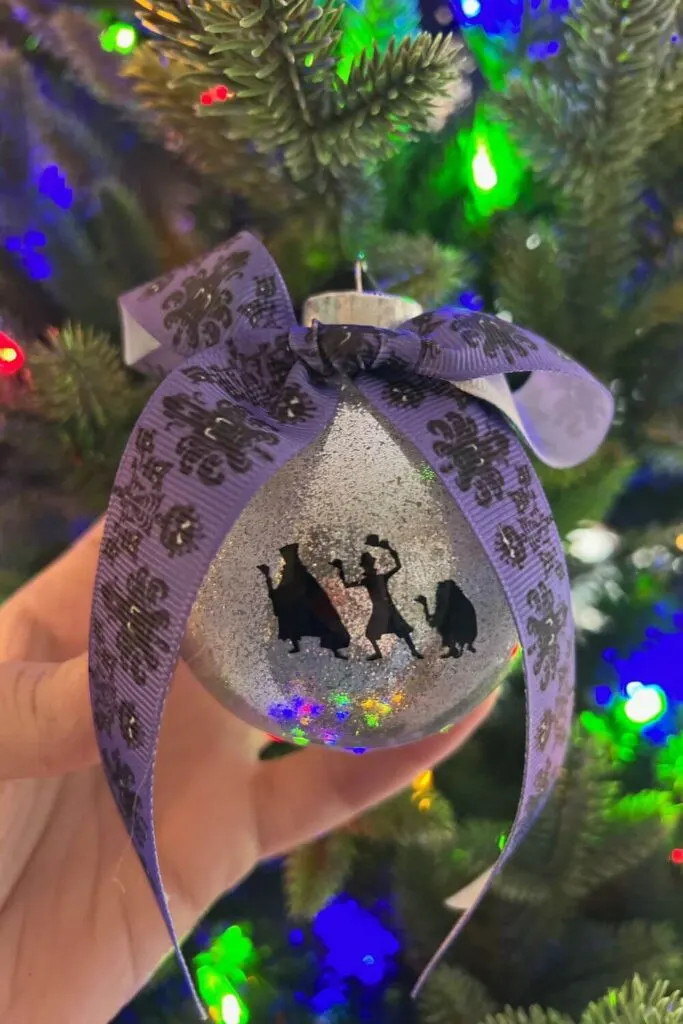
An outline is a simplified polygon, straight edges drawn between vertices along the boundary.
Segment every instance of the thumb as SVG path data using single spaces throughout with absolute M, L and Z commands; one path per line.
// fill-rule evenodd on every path
M 87 654 L 61 663 L 7 662 L 0 664 L 0 780 L 61 775 L 97 762 L 98 754 L 91 714 L 88 683 Z

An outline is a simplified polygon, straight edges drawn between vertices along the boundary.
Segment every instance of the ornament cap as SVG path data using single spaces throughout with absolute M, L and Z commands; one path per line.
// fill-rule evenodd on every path
M 303 306 L 302 316 L 303 324 L 310 327 L 315 320 L 325 324 L 371 325 L 380 328 L 392 328 L 421 314 L 423 310 L 419 303 L 410 298 L 382 293 L 349 290 L 324 292 L 309 297 Z

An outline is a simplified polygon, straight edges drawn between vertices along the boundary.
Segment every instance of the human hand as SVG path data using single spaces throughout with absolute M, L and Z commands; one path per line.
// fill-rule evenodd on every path
M 151 976 L 171 945 L 147 881 L 113 802 L 100 764 L 90 712 L 86 652 L 94 577 L 102 530 L 100 523 L 58 560 L 0 607 L 0 1020 L 13 1024 L 106 1024 Z M 451 730 L 409 746 L 356 756 L 313 746 L 279 759 L 259 760 L 268 738 L 221 708 L 181 663 L 177 669 L 164 718 L 155 787 L 155 820 L 162 873 L 179 935 L 187 933 L 215 900 L 249 874 L 260 860 L 281 854 L 337 826 L 407 785 L 414 776 L 459 748 L 485 718 L 493 697 Z

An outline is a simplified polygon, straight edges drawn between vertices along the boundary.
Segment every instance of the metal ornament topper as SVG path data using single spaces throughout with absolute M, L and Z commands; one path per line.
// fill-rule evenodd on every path
M 206 256 L 124 296 L 120 301 L 126 354 L 143 351 L 136 364 L 164 378 L 141 415 L 121 461 L 110 500 L 94 593 L 89 653 L 91 701 L 104 770 L 128 832 L 143 865 L 202 1019 L 207 1019 L 179 947 L 160 874 L 153 820 L 154 765 L 162 713 L 192 606 L 207 571 L 226 536 L 251 498 L 289 459 L 306 449 L 334 419 L 344 376 L 419 451 L 472 526 L 507 596 L 523 649 L 527 688 L 526 760 L 520 805 L 503 852 L 482 893 L 533 822 L 562 767 L 571 720 L 574 683 L 574 638 L 568 577 L 562 547 L 543 491 L 518 435 L 551 466 L 572 466 L 591 455 L 604 438 L 612 417 L 612 396 L 587 371 L 539 337 L 489 315 L 449 308 L 419 315 L 395 329 L 353 325 L 297 325 L 286 287 L 272 258 L 256 238 L 243 233 Z M 468 920 L 478 900 L 462 916 L 418 982 L 418 988 L 437 959 Z M 502 375 L 513 370 L 531 373 L 525 384 L 512 396 Z M 515 430 L 493 405 L 503 408 L 517 426 Z

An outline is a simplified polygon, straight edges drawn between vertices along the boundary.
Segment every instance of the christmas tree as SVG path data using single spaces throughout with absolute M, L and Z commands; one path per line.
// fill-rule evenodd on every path
M 261 236 L 279 263 L 297 307 L 312 292 L 349 285 L 358 259 L 379 289 L 412 296 L 429 309 L 445 303 L 493 312 L 548 337 L 611 385 L 619 413 L 609 440 L 591 461 L 571 473 L 538 468 L 570 555 L 579 627 L 579 721 L 565 776 L 538 824 L 414 1007 L 407 998 L 410 985 L 459 912 L 445 903 L 492 864 L 513 818 L 523 757 L 522 685 L 513 671 L 491 722 L 457 757 L 395 800 L 263 872 L 218 906 L 189 943 L 199 983 L 217 1021 L 419 1020 L 427 1024 L 606 1024 L 683 1019 L 683 919 L 678 909 L 683 855 L 679 824 L 683 771 L 679 746 L 683 494 L 680 483 L 682 270 L 680 173 L 683 108 L 680 5 L 672 0 L 588 0 L 570 9 L 546 2 L 492 6 L 463 0 L 456 26 L 452 10 L 376 0 L 139 1 L 136 10 L 4 1 L 0 21 L 0 591 L 6 595 L 104 508 L 119 456 L 151 385 L 122 366 L 116 301 L 119 294 L 195 257 L 243 227 Z M 119 1021 L 193 1020 L 170 963 Z M 557 411 L 571 433 L 572 408 Z M 448 23 L 446 36 L 420 29 Z

